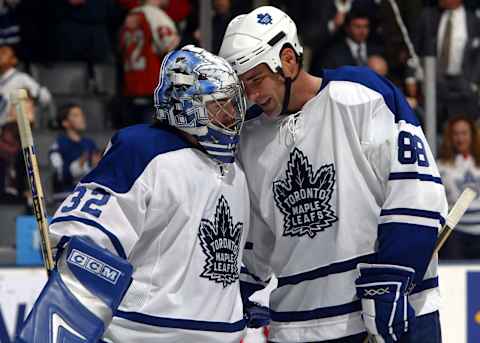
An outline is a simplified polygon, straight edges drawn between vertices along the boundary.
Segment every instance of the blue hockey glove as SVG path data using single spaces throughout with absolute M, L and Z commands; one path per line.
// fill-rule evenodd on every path
M 268 307 L 263 306 L 257 303 L 250 301 L 246 302 L 248 303 L 244 303 L 244 313 L 248 328 L 258 328 L 269 325 L 271 319 L 270 315 L 270 311 Z
M 132 266 L 125 260 L 96 245 L 85 238 L 73 237 L 67 244 L 47 282 L 25 322 L 20 334 L 17 338 L 16 343 L 43 343 L 47 342 L 58 343 L 96 343 L 103 335 L 112 318 L 112 314 L 117 308 L 130 284 L 132 272 Z
M 374 336 L 377 342 L 382 343 L 387 343 L 398 342 L 403 334 L 411 330 L 414 324 L 415 316 L 414 310 L 408 302 L 407 296 L 414 278 L 415 271 L 412 268 L 394 265 L 370 264 L 360 264 L 356 267 L 360 273 L 360 277 L 356 281 L 357 296 L 361 299 L 363 319 L 368 332 Z

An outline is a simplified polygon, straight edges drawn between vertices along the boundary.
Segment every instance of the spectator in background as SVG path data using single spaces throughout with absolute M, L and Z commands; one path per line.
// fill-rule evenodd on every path
M 62 201 L 64 197 L 73 191 L 74 187 L 83 176 L 96 166 L 101 158 L 101 155 L 94 141 L 83 136 L 86 126 L 85 116 L 80 106 L 72 103 L 65 105 L 58 111 L 58 126 L 64 130 L 58 137 L 56 141 L 51 147 L 49 152 L 50 162 L 54 169 L 54 178 L 53 187 L 55 200 Z
M 370 68 L 380 75 L 384 77 L 388 78 L 389 71 L 389 67 L 387 62 L 382 56 L 378 55 L 372 55 L 370 56 L 369 56 L 367 64 L 369 68 Z
M 480 139 L 478 131 L 473 120 L 465 115 L 458 115 L 449 120 L 444 131 L 443 140 L 440 151 L 440 155 L 438 167 L 444 184 L 449 205 L 452 206 L 463 190 L 467 187 L 473 188 L 480 195 Z M 480 198 L 477 194 L 477 197 L 466 212 L 445 245 L 440 252 L 440 257 L 447 259 L 480 259 Z
M 180 40 L 174 23 L 160 7 L 164 4 L 164 0 L 145 0 L 142 5 L 130 11 L 125 20 L 120 36 L 120 43 L 123 62 L 123 93 L 126 103 L 124 114 L 119 126 L 125 126 L 148 121 L 153 117 L 153 99 L 151 95 L 158 82 L 158 73 L 164 56 L 178 45 Z
M 438 121 L 441 125 L 450 117 L 458 113 L 465 113 L 478 114 L 478 89 L 480 82 L 480 20 L 475 14 L 465 9 L 462 0 L 438 0 L 439 7 L 429 7 L 424 9 L 419 20 L 414 39 L 416 50 L 420 56 L 437 56 L 437 104 Z
M 26 170 L 22 151 L 16 118 L 16 108 L 11 106 L 7 117 L 7 121 L 1 126 L 0 141 L 0 202 L 5 203 L 25 203 L 27 215 L 32 213 L 32 198 L 26 174 Z M 26 105 L 27 117 L 32 127 L 35 127 L 35 105 L 30 93 Z
M 212 50 L 216 55 L 220 49 L 224 34 L 229 23 L 234 16 L 231 10 L 231 0 L 213 0 L 213 6 L 214 12 L 212 28 Z
M 21 0 L 4 0 L 0 2 L 0 45 L 12 45 L 20 43 L 20 31 L 18 22 L 16 14 L 17 6 Z
M 0 46 L 0 126 L 7 121 L 8 115 L 11 111 L 10 94 L 13 90 L 20 88 L 26 88 L 34 101 L 37 102 L 41 111 L 51 113 L 53 109 L 52 97 L 48 89 L 41 86 L 29 75 L 16 69 L 16 66 L 18 62 L 14 49 L 10 46 Z
M 110 36 L 110 26 L 114 21 L 120 10 L 113 0 L 57 0 L 55 1 L 46 1 L 44 6 L 48 6 L 52 16 L 51 31 L 48 37 L 51 42 L 51 59 L 62 61 L 87 61 L 93 63 L 106 63 L 111 61 L 113 57 L 113 52 Z
M 360 11 L 350 11 L 347 16 L 345 22 L 345 37 L 332 45 L 330 49 L 326 53 L 323 58 L 323 67 L 328 68 L 336 68 L 345 65 L 367 66 L 368 57 L 372 55 L 377 55 L 382 53 L 382 48 L 368 41 L 370 30 L 370 19 L 366 12 Z M 315 69 L 316 73 L 319 73 L 318 64 Z

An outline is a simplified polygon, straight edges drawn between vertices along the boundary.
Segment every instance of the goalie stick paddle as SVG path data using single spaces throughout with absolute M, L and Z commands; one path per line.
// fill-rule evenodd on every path
M 28 99 L 28 95 L 26 89 L 18 89 L 11 93 L 11 100 L 16 110 L 16 117 L 26 169 L 26 172 L 32 195 L 33 208 L 39 231 L 41 240 L 41 249 L 45 267 L 48 274 L 53 270 L 54 265 L 51 247 L 48 235 L 48 226 L 46 210 L 43 191 L 33 139 L 29 120 L 26 105 Z
M 470 188 L 466 188 L 459 197 L 447 216 L 446 221 L 440 232 L 435 245 L 433 253 L 431 258 L 432 260 L 443 246 L 450 235 L 470 205 L 477 195 L 477 193 Z M 376 339 L 370 335 L 365 339 L 364 343 L 376 343 Z

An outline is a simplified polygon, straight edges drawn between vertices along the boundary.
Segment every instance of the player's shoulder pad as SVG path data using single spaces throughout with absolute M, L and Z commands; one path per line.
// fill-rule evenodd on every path
M 324 89 L 332 81 L 344 81 L 355 82 L 381 94 L 387 106 L 394 115 L 395 117 L 395 122 L 404 121 L 415 126 L 420 126 L 419 122 L 414 112 L 409 105 L 401 91 L 394 85 L 390 81 L 374 72 L 370 69 L 366 67 L 345 66 L 337 69 L 324 69 L 322 75 L 322 83 L 320 91 Z
M 194 147 L 172 130 L 166 128 L 143 124 L 125 128 L 116 133 L 111 140 L 111 146 L 101 160 L 97 167 L 84 177 L 80 182 L 85 183 L 95 182 L 102 185 L 118 193 L 124 193 L 128 192 L 134 183 L 142 173 L 146 167 L 156 156 L 170 152 Z

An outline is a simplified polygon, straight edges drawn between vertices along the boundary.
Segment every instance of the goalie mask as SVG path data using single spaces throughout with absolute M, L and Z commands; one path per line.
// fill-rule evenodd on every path
M 243 124 L 246 107 L 246 100 L 243 87 L 234 70 L 225 60 L 210 53 L 203 49 L 192 46 L 186 46 L 182 49 L 173 51 L 165 56 L 160 70 L 159 83 L 154 92 L 154 100 L 156 111 L 156 118 L 162 122 L 195 136 L 210 156 L 223 163 L 232 163 L 239 138 L 240 131 Z

